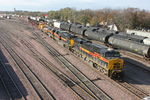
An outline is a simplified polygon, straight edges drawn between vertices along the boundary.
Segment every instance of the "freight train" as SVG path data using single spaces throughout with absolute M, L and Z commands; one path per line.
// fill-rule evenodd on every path
M 85 27 L 82 25 L 70 23 L 64 22 L 55 22 L 51 25 L 53 25 L 53 27 L 74 33 L 81 35 L 84 37 L 102 42 L 103 43 L 107 46 L 110 46 L 114 48 L 122 49 L 133 52 L 134 53 L 144 56 L 144 58 L 149 59 L 150 59 L 150 38 L 134 35 L 130 35 L 122 32 L 118 32 L 106 29 L 107 28 L 91 27 Z M 31 18 L 29 18 L 31 21 L 37 24 L 35 19 Z
M 60 30 L 60 29 L 44 27 L 42 31 L 44 32 L 50 37 L 60 43 L 65 47 L 68 48 L 68 49 L 79 57 L 80 57 L 85 61 L 86 61 L 91 64 L 94 68 L 96 68 L 109 77 L 115 79 L 122 79 L 123 77 L 124 60 L 120 58 L 122 57 L 121 56 L 119 52 L 109 48 L 105 46 L 99 45 L 93 43 L 89 40 L 81 38 L 78 37 L 73 34 L 69 34 L 68 32 Z
M 124 61 L 125 60 L 121 59 L 121 56 L 119 52 L 107 47 L 102 45 L 98 45 L 93 43 L 89 40 L 88 39 L 80 38 L 76 36 L 73 34 L 71 34 L 66 31 L 62 31 L 61 29 L 49 27 L 50 26 L 45 26 L 45 24 L 41 23 L 39 23 L 37 27 L 43 31 L 46 34 L 50 37 L 58 42 L 58 43 L 67 48 L 76 55 L 81 58 L 85 61 L 92 65 L 92 66 L 100 71 L 104 74 L 113 79 L 117 79 L 122 80 L 124 75 L 123 76 Z M 34 22 L 30 19 L 29 20 L 30 22 Z
M 79 34 L 89 39 L 97 40 L 98 41 L 105 43 L 105 45 L 110 46 L 116 48 L 122 49 L 133 52 L 134 53 L 144 56 L 144 58 L 148 58 L 149 60 L 150 56 L 150 45 L 149 47 L 150 43 L 149 38 L 135 35 L 130 35 L 122 32 L 118 32 L 106 29 L 107 28 L 90 27 L 85 27 L 81 25 L 77 24 L 73 24 L 64 22 L 61 22 L 59 26 L 59 27 L 54 24 L 54 27 L 60 28 L 60 29 L 64 30 L 78 34 Z

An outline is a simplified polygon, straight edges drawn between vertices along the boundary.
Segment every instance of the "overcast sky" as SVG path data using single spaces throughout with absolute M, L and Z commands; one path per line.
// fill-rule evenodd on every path
M 36 11 L 41 11 L 58 10 L 62 8 L 69 7 L 70 7 L 78 9 L 95 9 L 110 8 L 114 9 L 123 8 L 133 7 L 148 10 L 150 10 L 150 0 L 0 0 L 0 11 L 13 11 L 14 7 L 15 8 L 18 10 Z

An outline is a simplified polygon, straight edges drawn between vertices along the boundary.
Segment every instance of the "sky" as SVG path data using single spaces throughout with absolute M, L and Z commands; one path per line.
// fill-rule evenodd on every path
M 74 8 L 78 10 L 83 9 L 95 9 L 93 10 L 107 8 L 118 9 L 122 9 L 130 7 L 138 8 L 148 10 L 150 11 L 150 0 L 0 0 L 0 11 L 13 11 L 15 7 L 17 11 L 18 10 L 33 11 L 43 11 L 58 10 L 62 8 L 69 7 Z

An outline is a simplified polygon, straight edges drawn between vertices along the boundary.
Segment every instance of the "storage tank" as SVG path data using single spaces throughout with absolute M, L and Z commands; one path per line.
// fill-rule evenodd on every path
M 108 40 L 109 44 L 113 46 L 114 47 L 120 48 L 123 49 L 136 53 L 147 57 L 150 58 L 150 47 L 146 45 L 135 42 L 129 40 L 125 40 L 114 36 L 111 36 Z

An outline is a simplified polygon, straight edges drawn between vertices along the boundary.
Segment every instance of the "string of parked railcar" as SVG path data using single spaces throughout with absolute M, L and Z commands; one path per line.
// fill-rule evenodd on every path
M 50 37 L 58 42 L 75 54 L 80 57 L 85 61 L 86 61 L 91 64 L 91 65 L 99 70 L 103 73 L 107 75 L 109 77 L 116 79 L 122 79 L 123 75 L 124 62 L 123 59 L 122 60 L 119 52 L 105 46 L 92 43 L 92 42 L 83 38 L 80 38 L 74 35 L 75 34 L 70 34 L 66 31 L 62 31 L 61 29 L 49 27 L 50 26 L 45 27 L 45 24 L 43 22 L 38 24 L 38 28 L 42 30 L 44 32 Z M 31 19 L 28 20 L 35 25 L 37 22 Z

